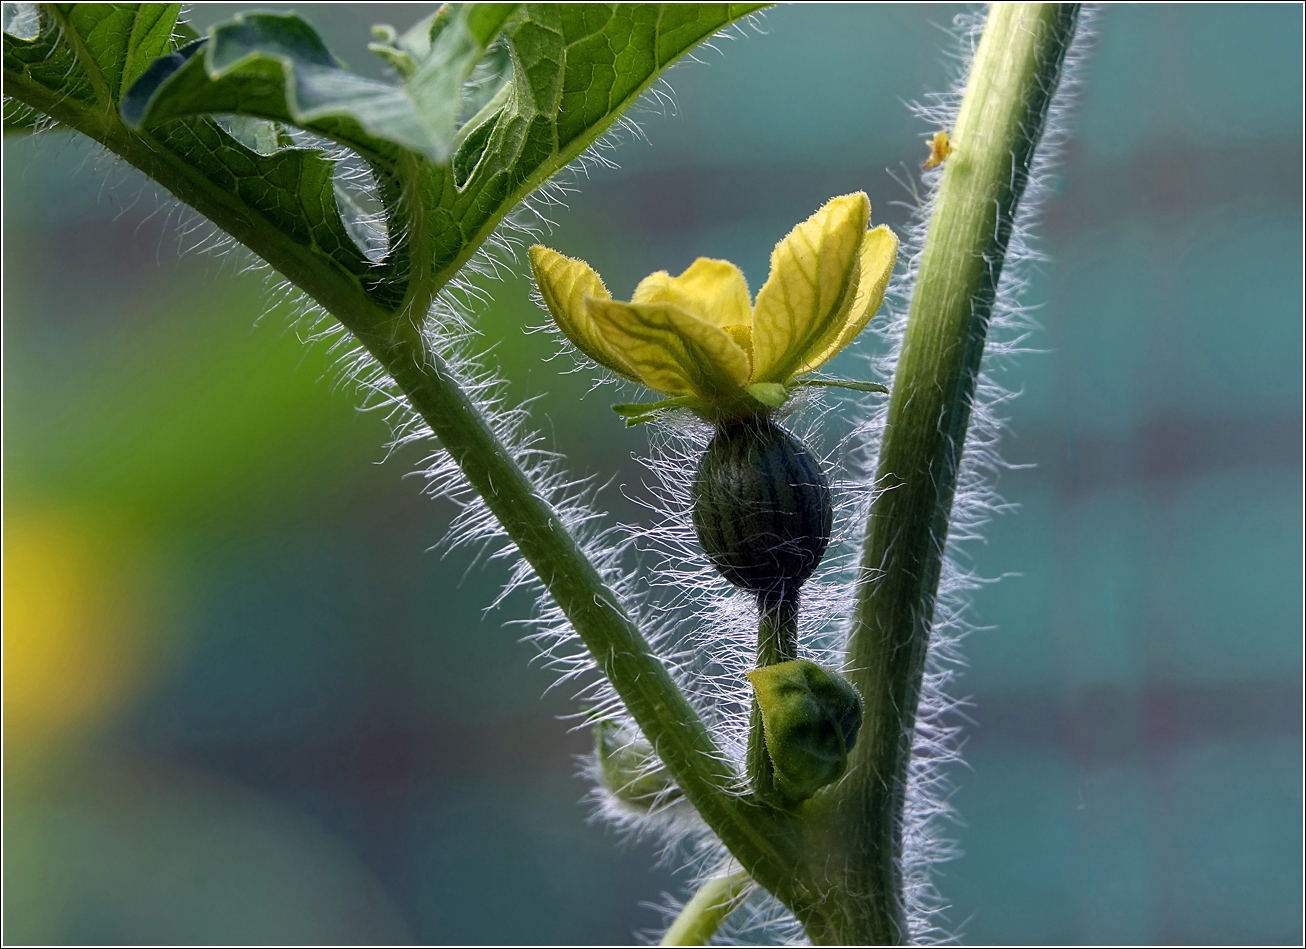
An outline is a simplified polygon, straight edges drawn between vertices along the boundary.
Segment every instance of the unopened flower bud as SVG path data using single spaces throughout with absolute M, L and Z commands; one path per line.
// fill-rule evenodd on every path
M 677 801 L 683 796 L 670 774 L 656 756 L 650 742 L 613 721 L 602 721 L 594 726 L 596 754 L 604 788 L 625 804 L 638 810 L 645 811 Z
M 776 788 L 794 803 L 809 798 L 820 788 L 835 781 L 845 773 L 849 753 L 856 742 L 863 715 L 861 698 L 851 683 L 841 675 L 808 660 L 795 660 L 761 667 L 747 673 L 754 689 L 762 717 L 766 747 L 773 764 Z

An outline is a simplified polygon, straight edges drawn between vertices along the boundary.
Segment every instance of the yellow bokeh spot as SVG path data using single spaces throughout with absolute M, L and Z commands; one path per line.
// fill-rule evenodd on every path
M 6 759 L 56 752 L 67 739 L 111 715 L 137 690 L 150 663 L 142 616 L 149 616 L 152 596 L 123 544 L 103 530 L 68 514 L 6 511 L 3 541 L 3 701 Z

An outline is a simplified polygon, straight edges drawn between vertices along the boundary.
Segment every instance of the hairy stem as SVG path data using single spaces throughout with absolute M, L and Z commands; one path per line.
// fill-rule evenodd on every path
M 393 340 L 355 329 L 361 341 L 380 360 L 511 537 L 576 630 L 683 791 L 732 852 L 763 881 L 782 883 L 787 852 L 785 835 L 779 834 L 771 810 L 734 794 L 737 776 L 640 632 L 548 502 L 534 488 L 466 393 L 455 383 L 438 356 L 415 341 Z
M 873 505 L 865 537 L 846 670 L 866 701 L 865 723 L 833 810 L 842 838 L 858 860 L 837 913 L 825 914 L 825 931 L 808 931 L 814 941 L 896 944 L 907 939 L 901 872 L 904 802 L 917 708 L 958 471 L 990 315 L 1014 220 L 1078 16 L 1077 4 L 994 4 L 971 69 L 925 243 L 891 400 L 876 482 L 884 491 Z
M 682 910 L 660 941 L 661 946 L 705 946 L 728 915 L 739 906 L 746 894 L 750 878 L 746 872 L 739 871 L 731 874 L 715 877 L 704 883 Z
M 793 593 L 780 596 L 758 595 L 759 621 L 757 652 L 757 667 L 763 667 L 797 659 L 797 635 L 798 595 Z M 747 750 L 746 765 L 750 784 L 760 799 L 768 800 L 775 797 L 774 766 L 766 746 L 760 706 L 754 697 L 750 712 L 750 727 Z
M 357 281 L 323 255 L 284 234 L 232 191 L 219 186 L 146 132 L 130 131 L 118 117 L 6 74 L 5 93 L 92 138 L 154 180 L 260 256 L 352 332 L 385 369 L 455 461 L 541 579 L 690 801 L 757 882 L 780 895 L 788 888 L 797 851 L 797 833 L 791 817 L 738 794 L 740 779 L 636 626 L 545 497 L 537 491 L 475 404 L 421 335 L 415 292 L 398 312 L 387 311 L 366 295 Z M 432 273 L 419 295 L 430 301 L 450 275 Z

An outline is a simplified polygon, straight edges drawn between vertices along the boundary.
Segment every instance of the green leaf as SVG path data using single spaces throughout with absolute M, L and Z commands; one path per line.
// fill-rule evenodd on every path
M 674 61 L 720 30 L 763 6 L 756 4 L 526 4 L 506 23 L 502 34 L 511 56 L 513 77 L 496 98 L 459 131 L 460 145 L 452 161 L 452 175 L 444 168 L 429 168 L 425 191 L 441 196 L 437 219 L 443 225 L 432 237 L 433 266 L 437 274 L 450 276 L 520 199 L 586 150 Z
M 173 26 L 180 11 L 180 4 L 114 4 L 82 3 L 62 6 L 68 25 L 84 40 L 85 46 L 107 88 L 110 102 L 116 98 L 158 57 L 169 52 Z
M 342 68 L 307 22 L 292 15 L 248 14 L 212 28 L 204 39 L 175 22 L 176 6 L 155 4 L 41 5 L 39 32 L 31 38 L 4 35 L 4 78 L 6 95 L 96 139 L 152 176 L 258 253 L 324 304 L 359 291 L 385 313 L 421 320 L 431 299 L 481 246 L 508 212 L 587 147 L 678 57 L 758 6 L 717 4 L 462 4 L 396 40 L 417 68 L 404 85 L 365 79 Z M 259 122 L 293 124 L 343 144 L 367 160 L 376 175 L 392 241 L 386 260 L 373 261 L 355 244 L 342 220 L 334 192 L 332 156 L 320 149 L 287 147 L 276 126 Z M 462 82 L 480 58 L 491 60 L 505 50 L 511 77 L 473 119 L 457 129 L 451 89 L 460 109 L 468 88 Z M 12 124 L 31 120 L 16 106 Z M 446 161 L 431 159 L 454 149 Z
M 8 81 L 11 71 L 26 72 L 34 79 L 83 103 L 113 106 L 124 87 L 142 73 L 154 59 L 172 49 L 172 32 L 181 4 L 127 4 L 87 3 L 24 5 L 20 7 L 38 7 L 32 24 L 33 10 L 20 10 L 21 15 L 6 16 L 4 42 L 5 77 Z M 6 95 L 12 95 L 6 80 Z
M 175 23 L 176 5 L 148 4 L 41 5 L 39 34 L 30 39 L 4 34 L 5 94 L 95 138 L 163 182 L 172 191 L 253 247 L 257 235 L 316 267 L 331 280 L 343 279 L 388 308 L 400 303 L 405 288 L 391 277 L 401 261 L 377 265 L 358 247 L 342 221 L 335 196 L 334 163 L 315 148 L 284 148 L 265 155 L 249 145 L 258 143 L 257 129 L 233 122 L 244 143 L 204 116 L 131 131 L 120 121 L 112 89 L 122 84 L 112 77 L 130 76 L 141 66 L 139 82 L 149 82 L 156 74 L 172 72 L 192 59 L 203 43 L 175 49 L 176 40 L 194 32 Z M 148 59 L 161 49 L 166 55 Z
M 400 146 L 439 162 L 448 158 L 454 141 L 465 80 L 517 5 L 511 4 L 457 4 L 445 16 L 449 23 L 419 62 L 410 53 L 421 46 L 410 42 L 408 51 L 393 50 L 391 60 L 397 67 L 414 70 L 405 83 L 395 84 L 367 78 L 343 68 L 310 24 L 295 14 L 247 13 L 211 27 L 203 47 L 158 69 L 128 91 L 121 102 L 124 119 L 133 128 L 200 114 L 229 113 L 285 122 L 336 140 L 377 161 L 392 158 L 394 150 L 383 143 Z
M 440 195 L 431 244 L 433 269 L 440 279 L 448 279 L 493 230 L 505 214 L 534 189 L 588 148 L 670 65 L 703 40 L 765 5 L 751 4 L 527 4 L 504 28 L 503 39 L 511 55 L 513 78 L 485 108 L 459 131 L 460 143 L 450 168 L 425 168 L 425 192 Z
M 503 3 L 446 4 L 435 21 L 446 24 L 436 32 L 436 23 L 432 23 L 430 52 L 408 81 L 409 92 L 418 110 L 441 137 L 446 149 L 454 142 L 458 118 L 463 104 L 463 86 L 478 61 L 520 4 Z
M 133 129 L 158 126 L 171 120 L 213 113 L 235 114 L 288 123 L 328 137 L 376 160 L 392 160 L 396 152 L 391 143 L 438 158 L 446 149 L 422 120 L 404 87 L 363 77 L 342 68 L 310 25 L 295 14 L 245 13 L 210 28 L 208 36 L 158 63 L 126 92 L 120 106 L 125 123 Z

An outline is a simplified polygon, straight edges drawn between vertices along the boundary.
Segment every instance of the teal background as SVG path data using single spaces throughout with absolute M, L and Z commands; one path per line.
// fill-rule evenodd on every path
M 625 843 L 587 818 L 575 758 L 589 742 L 560 719 L 577 707 L 517 639 L 531 602 L 520 594 L 486 613 L 507 572 L 467 551 L 435 552 L 453 508 L 419 496 L 417 448 L 385 454 L 386 427 L 338 377 L 324 345 L 301 346 L 288 305 L 265 306 L 264 280 L 235 253 L 178 254 L 201 237 L 166 200 L 74 138 L 4 141 L 5 941 L 69 943 L 236 942 L 622 943 L 660 919 L 647 905 L 678 884 L 649 843 Z M 978 592 L 959 694 L 970 697 L 964 766 L 954 770 L 960 858 L 938 870 L 949 925 L 973 944 L 1300 944 L 1302 937 L 1302 13 L 1298 5 L 1111 6 L 1097 18 L 1072 137 L 1042 217 L 1039 264 L 1027 297 L 1043 327 L 1002 379 L 1023 392 L 1007 415 L 1005 494 L 1020 510 L 997 520 L 970 553 L 979 574 L 1009 577 Z M 639 114 L 646 138 L 605 153 L 622 166 L 577 177 L 547 243 L 593 264 L 619 298 L 651 270 L 680 271 L 699 254 L 735 260 L 760 287 L 773 243 L 831 195 L 866 189 L 877 220 L 901 227 L 907 194 L 888 172 L 917 174 L 927 133 L 902 104 L 946 86 L 951 6 L 786 6 L 669 74 L 676 114 Z M 575 470 L 614 484 L 603 496 L 616 518 L 641 517 L 617 486 L 638 492 L 644 431 L 622 431 L 585 374 L 560 375 L 518 269 L 479 318 L 514 402 L 537 396 L 532 417 Z M 426 12 L 414 6 L 298 5 L 350 64 L 381 74 L 364 47 L 372 21 L 407 26 Z M 231 11 L 199 4 L 195 21 L 210 24 Z

